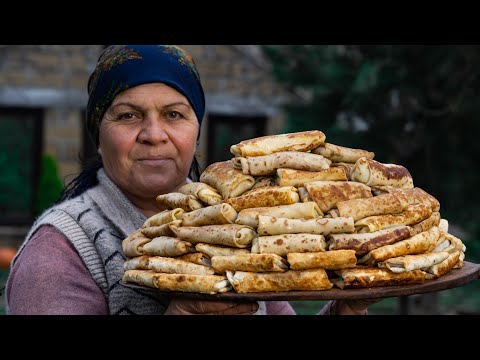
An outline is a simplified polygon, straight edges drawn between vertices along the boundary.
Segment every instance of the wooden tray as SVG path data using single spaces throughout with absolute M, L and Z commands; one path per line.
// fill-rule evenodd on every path
M 231 291 L 220 294 L 207 294 L 173 291 L 160 291 L 163 293 L 173 296 L 178 296 L 195 299 L 240 300 L 272 301 L 289 300 L 297 301 L 302 300 L 324 300 L 347 299 L 359 299 L 378 298 L 395 297 L 439 291 L 461 286 L 480 278 L 480 265 L 465 261 L 463 267 L 459 269 L 452 269 L 446 274 L 436 279 L 431 280 L 427 280 L 422 284 L 385 286 L 356 289 L 345 289 L 333 288 L 328 290 L 314 291 L 263 292 L 259 293 L 238 293 Z M 129 283 L 121 282 L 122 285 L 129 288 L 154 290 L 156 289 Z

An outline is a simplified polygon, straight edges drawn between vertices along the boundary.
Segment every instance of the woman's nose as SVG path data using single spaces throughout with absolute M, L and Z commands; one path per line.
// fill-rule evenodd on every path
M 156 115 L 155 116 L 149 115 L 144 118 L 142 122 L 142 127 L 138 137 L 138 140 L 142 143 L 149 143 L 154 144 L 164 142 L 168 140 L 168 135 L 166 131 L 166 125 L 164 121 L 160 117 Z

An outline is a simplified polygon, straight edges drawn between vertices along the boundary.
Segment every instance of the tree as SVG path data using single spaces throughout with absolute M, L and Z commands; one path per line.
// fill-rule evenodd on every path
M 480 213 L 480 193 L 477 189 L 476 155 L 480 153 L 480 122 L 476 120 L 480 112 L 480 46 L 476 45 L 268 45 L 262 47 L 266 56 L 271 60 L 273 73 L 279 82 L 299 93 L 306 94 L 307 101 L 302 104 L 287 104 L 285 108 L 287 115 L 286 132 L 319 129 L 326 133 L 328 142 L 350 147 L 361 148 L 376 152 L 375 159 L 381 162 L 401 164 L 409 170 L 413 177 L 415 186 L 421 187 L 439 199 L 443 218 L 467 231 L 464 240 L 469 250 L 466 254 L 467 259 L 480 259 L 480 226 L 476 220 Z

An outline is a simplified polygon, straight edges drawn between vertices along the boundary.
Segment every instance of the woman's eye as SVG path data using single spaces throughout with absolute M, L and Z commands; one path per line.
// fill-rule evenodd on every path
M 120 114 L 118 118 L 121 120 L 130 120 L 134 118 L 134 114 L 132 113 L 122 113 L 124 114 Z
M 168 118 L 174 120 L 181 118 L 181 114 L 180 113 L 175 111 L 170 111 L 172 112 L 168 112 L 167 115 Z

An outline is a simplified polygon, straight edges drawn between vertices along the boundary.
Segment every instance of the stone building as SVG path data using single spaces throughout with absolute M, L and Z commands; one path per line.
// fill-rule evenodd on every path
M 60 178 L 66 183 L 82 169 L 78 154 L 87 154 L 94 150 L 83 128 L 83 120 L 87 98 L 86 84 L 104 45 L 0 45 L 0 166 L 2 175 L 0 179 L 0 213 L 0 243 L 18 244 L 33 220 L 33 209 L 43 153 L 51 155 L 56 161 Z M 269 64 L 262 55 L 260 48 L 254 45 L 179 45 L 192 55 L 198 66 L 206 96 L 206 112 L 202 127 L 201 138 L 197 156 L 202 168 L 211 163 L 228 159 L 230 145 L 247 138 L 282 132 L 285 118 L 280 105 L 292 96 L 276 83 L 271 74 Z

